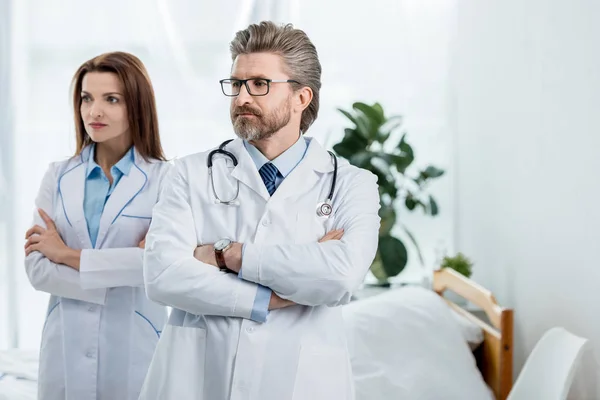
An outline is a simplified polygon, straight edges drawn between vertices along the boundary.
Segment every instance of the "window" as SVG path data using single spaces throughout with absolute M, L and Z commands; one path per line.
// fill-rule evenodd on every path
M 25 348 L 38 347 L 49 295 L 33 291 L 23 270 L 22 236 L 31 224 L 33 204 L 41 179 L 49 163 L 70 156 L 75 147 L 69 87 L 73 73 L 83 61 L 106 51 L 122 50 L 134 53 L 146 64 L 155 88 L 163 143 L 168 157 L 173 158 L 209 148 L 232 136 L 229 114 L 229 99 L 222 95 L 218 80 L 228 77 L 231 64 L 228 45 L 235 31 L 246 26 L 250 20 L 271 19 L 293 23 L 307 32 L 317 47 L 323 67 L 323 85 L 319 118 L 308 134 L 315 137 L 328 148 L 341 138 L 346 123 L 335 108 L 349 108 L 354 101 L 381 102 L 388 113 L 405 115 L 405 127 L 416 150 L 418 162 L 449 167 L 451 143 L 447 105 L 448 42 L 452 27 L 452 2 L 432 6 L 415 0 L 335 1 L 237 1 L 217 2 L 182 0 L 130 1 L 106 0 L 99 5 L 73 0 L 54 1 L 30 0 L 12 2 L 11 56 L 13 92 L 13 168 L 7 171 L 15 185 L 12 195 L 14 209 L 10 211 L 14 222 L 4 237 L 0 236 L 0 248 L 12 246 L 15 256 L 14 265 L 0 264 L 0 277 L 5 278 L 9 269 L 15 275 L 17 300 L 13 306 L 18 316 L 19 346 Z M 442 208 L 440 217 L 426 221 L 418 216 L 401 214 L 416 234 L 426 256 L 440 237 L 452 242 L 451 179 L 436 183 L 434 192 Z M 0 326 L 7 326 L 9 313 L 0 307 Z M 8 332 L 1 332 L 0 347 L 8 345 Z M 3 297 L 0 306 L 7 308 Z

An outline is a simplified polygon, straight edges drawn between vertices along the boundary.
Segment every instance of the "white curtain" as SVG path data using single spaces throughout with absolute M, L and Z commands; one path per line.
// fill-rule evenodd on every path
M 77 67 L 86 60 L 105 51 L 122 50 L 136 54 L 146 64 L 155 87 L 163 143 L 168 157 L 175 158 L 213 146 L 232 136 L 228 110 L 229 102 L 221 93 L 218 80 L 228 76 L 231 64 L 228 45 L 235 32 L 250 23 L 265 19 L 292 23 L 307 32 L 317 47 L 323 67 L 320 117 L 308 133 L 330 146 L 340 139 L 347 124 L 335 108 L 349 108 L 354 101 L 380 102 L 389 114 L 405 115 L 405 128 L 416 152 L 416 162 L 420 167 L 430 162 L 450 170 L 447 177 L 431 186 L 441 206 L 441 215 L 433 220 L 417 215 L 400 214 L 417 236 L 428 262 L 433 261 L 433 249 L 439 241 L 449 248 L 452 244 L 452 147 L 448 108 L 448 47 L 453 28 L 455 1 L 389 0 L 353 1 L 277 0 L 236 1 L 148 0 L 106 0 L 98 4 L 73 0 L 21 0 L 13 2 L 11 41 L 15 45 L 10 64 L 17 66 L 11 73 L 14 90 L 11 137 L 14 143 L 14 168 L 11 176 L 16 185 L 12 191 L 14 222 L 8 232 L 13 241 L 0 242 L 0 250 L 10 245 L 16 256 L 12 263 L 0 265 L 2 277 L 10 270 L 14 273 L 17 299 L 12 305 L 18 318 L 18 326 L 10 326 L 9 312 L 0 307 L 0 327 L 6 327 L 4 334 L 18 330 L 19 347 L 36 348 L 39 344 L 48 296 L 31 288 L 23 269 L 22 236 L 30 224 L 34 198 L 48 162 L 66 158 L 74 152 L 74 133 L 69 93 L 70 80 Z M 404 277 L 419 269 L 417 264 L 409 266 Z M 0 346 L 10 345 L 6 337 Z

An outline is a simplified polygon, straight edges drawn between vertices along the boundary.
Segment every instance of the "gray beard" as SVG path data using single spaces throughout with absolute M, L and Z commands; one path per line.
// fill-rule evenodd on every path
M 249 141 L 253 141 L 267 139 L 271 137 L 277 132 L 288 124 L 291 118 L 290 98 L 288 101 L 269 115 L 254 118 L 250 120 L 238 117 L 232 120 L 234 131 L 239 138 Z

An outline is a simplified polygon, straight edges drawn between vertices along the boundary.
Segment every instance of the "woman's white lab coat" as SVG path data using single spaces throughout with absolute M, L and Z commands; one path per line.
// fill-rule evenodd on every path
M 25 258 L 25 269 L 34 288 L 51 294 L 41 342 L 39 373 L 38 398 L 45 400 L 137 399 L 149 364 L 167 315 L 166 308 L 147 299 L 143 285 L 143 250 L 137 247 L 147 232 L 153 207 L 157 201 L 162 179 L 170 164 L 159 161 L 146 162 L 135 150 L 134 163 L 128 175 L 123 175 L 107 202 L 102 215 L 95 250 L 91 246 L 83 206 L 86 169 L 91 147 L 86 147 L 81 154 L 66 161 L 51 164 L 44 177 L 36 201 L 36 207 L 45 210 L 54 221 L 65 244 L 74 249 L 82 249 L 79 272 L 69 267 L 53 263 L 39 252 L 34 252 Z M 44 222 L 35 211 L 34 223 L 44 227 Z
M 140 399 L 214 400 L 218 399 L 303 400 L 345 400 L 353 398 L 352 376 L 340 305 L 349 302 L 352 293 L 362 282 L 376 253 L 379 225 L 379 198 L 375 175 L 340 160 L 333 205 L 334 213 L 329 219 L 319 218 L 316 213 L 317 204 L 327 198 L 332 180 L 333 165 L 330 155 L 312 138 L 303 160 L 285 179 L 270 199 L 253 161 L 239 139 L 226 146 L 239 160 L 237 167 L 219 155 L 215 156 L 214 179 L 216 189 L 222 199 L 231 198 L 239 181 L 239 206 L 216 205 L 207 169 L 207 152 L 185 157 L 171 171 L 161 199 L 155 208 L 145 250 L 144 270 L 148 297 L 174 307 L 153 359 Z M 242 269 L 243 278 L 222 272 L 193 258 L 194 248 L 200 244 L 213 243 L 222 238 L 229 238 L 246 244 Z M 282 297 L 300 304 L 271 312 L 264 324 L 250 320 L 258 283 L 271 288 Z M 339 228 L 345 229 L 343 239 L 316 243 L 327 232 Z

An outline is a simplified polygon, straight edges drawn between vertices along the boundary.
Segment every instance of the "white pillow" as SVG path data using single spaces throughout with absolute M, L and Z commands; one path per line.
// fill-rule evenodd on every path
M 458 312 L 450 308 L 451 314 L 453 318 L 460 330 L 462 336 L 469 346 L 472 351 L 476 350 L 481 344 L 484 340 L 484 334 L 482 329 L 477 324 L 466 317 L 462 315 Z
M 465 400 L 492 399 L 477 367 L 472 353 L 452 315 L 452 311 L 438 295 L 431 291 L 418 287 L 406 287 L 344 305 L 344 316 L 355 383 L 357 400 L 415 399 L 422 400 Z

